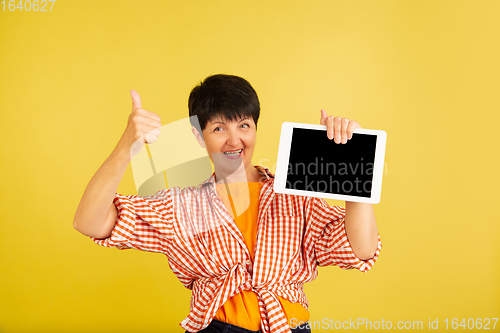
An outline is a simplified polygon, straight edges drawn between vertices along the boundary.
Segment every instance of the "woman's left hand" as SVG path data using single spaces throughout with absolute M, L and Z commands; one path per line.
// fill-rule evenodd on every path
M 336 117 L 327 115 L 326 111 L 322 109 L 321 112 L 321 116 L 320 125 L 327 125 L 327 135 L 330 140 L 335 138 L 335 143 L 340 143 L 345 144 L 350 138 L 351 140 L 354 129 L 361 128 L 361 126 L 356 122 L 347 118 Z

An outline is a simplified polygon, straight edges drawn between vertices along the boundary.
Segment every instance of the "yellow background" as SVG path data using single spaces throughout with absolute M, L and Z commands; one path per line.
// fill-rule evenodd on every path
M 273 169 L 277 153 L 280 126 L 283 121 L 319 123 L 321 107 L 331 114 L 357 120 L 363 128 L 386 130 L 388 137 L 386 156 L 387 172 L 384 176 L 381 202 L 374 207 L 383 245 L 380 258 L 370 272 L 344 271 L 334 267 L 320 268 L 318 279 L 305 287 L 310 303 L 311 320 L 345 320 L 363 318 L 373 321 L 417 321 L 440 320 L 439 330 L 444 330 L 444 318 L 500 318 L 499 175 L 499 153 L 500 1 L 483 1 L 79 1 L 57 0 L 51 12 L 0 11 L 0 187 L 0 332 L 183 332 L 178 323 L 188 314 L 190 294 L 169 270 L 166 257 L 157 254 L 102 248 L 72 228 L 74 213 L 88 181 L 118 143 L 131 109 L 130 89 L 136 89 L 141 95 L 144 108 L 160 114 L 163 125 L 187 117 L 187 98 L 192 87 L 209 74 L 226 73 L 247 77 L 258 93 L 262 110 L 253 162 Z M 118 189 L 120 193 L 133 194 L 135 189 L 130 166 Z

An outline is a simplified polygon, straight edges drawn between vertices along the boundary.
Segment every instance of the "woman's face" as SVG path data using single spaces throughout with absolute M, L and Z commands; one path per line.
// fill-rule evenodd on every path
M 213 163 L 215 168 L 227 174 L 232 174 L 243 165 L 245 170 L 249 171 L 254 169 L 251 162 L 252 157 L 256 141 L 256 125 L 251 117 L 230 121 L 220 118 L 209 121 L 203 131 L 204 140 L 207 151 Z

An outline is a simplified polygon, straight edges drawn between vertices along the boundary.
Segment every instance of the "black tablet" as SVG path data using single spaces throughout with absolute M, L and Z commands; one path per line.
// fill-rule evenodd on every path
M 384 161 L 387 132 L 379 130 L 359 129 L 354 130 L 352 138 L 345 144 L 338 144 L 333 140 L 328 139 L 325 125 L 317 125 L 285 122 L 282 126 L 279 147 L 277 165 L 275 175 L 274 192 L 317 197 L 340 200 L 376 204 L 380 202 L 382 179 L 384 168 Z

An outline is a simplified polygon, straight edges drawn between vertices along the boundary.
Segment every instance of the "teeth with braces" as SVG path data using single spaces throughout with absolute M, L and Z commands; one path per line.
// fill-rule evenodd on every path
M 233 152 L 225 152 L 223 153 L 229 156 L 235 156 L 239 155 L 242 151 L 244 149 L 240 149 L 240 150 Z

